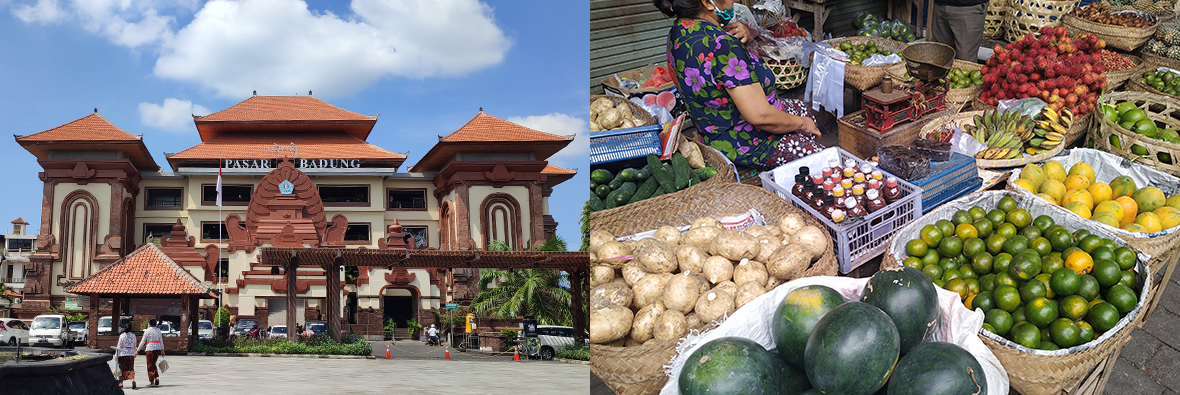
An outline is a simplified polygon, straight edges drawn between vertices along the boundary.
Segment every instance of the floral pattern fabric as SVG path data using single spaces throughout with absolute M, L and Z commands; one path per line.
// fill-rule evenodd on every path
M 678 88 L 693 119 L 705 143 L 720 151 L 736 164 L 761 168 L 771 166 L 778 148 L 785 136 L 772 134 L 758 129 L 744 119 L 725 89 L 759 82 L 769 103 L 780 110 L 787 111 L 788 107 L 804 109 L 804 114 L 794 114 L 811 117 L 802 104 L 789 106 L 776 97 L 774 87 L 775 74 L 755 55 L 750 54 L 739 40 L 712 23 L 693 19 L 680 18 L 670 31 L 667 47 L 668 63 L 674 71 Z

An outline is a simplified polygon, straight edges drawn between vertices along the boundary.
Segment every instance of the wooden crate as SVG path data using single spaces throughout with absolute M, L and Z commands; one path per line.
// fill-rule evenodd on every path
M 951 114 L 954 110 L 946 110 L 933 113 L 914 121 L 896 126 L 888 132 L 880 133 L 873 129 L 868 129 L 864 127 L 865 114 L 863 110 L 849 114 L 838 120 L 839 146 L 843 149 L 863 159 L 868 160 L 877 155 L 877 151 L 880 147 L 892 145 L 908 146 L 917 138 L 922 126 L 938 117 Z

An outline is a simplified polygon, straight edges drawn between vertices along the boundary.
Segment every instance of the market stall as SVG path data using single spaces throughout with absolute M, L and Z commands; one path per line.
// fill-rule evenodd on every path
M 825 39 L 789 11 L 801 3 L 763 0 L 736 7 L 735 22 L 746 24 L 751 35 L 744 49 L 769 64 L 777 97 L 802 97 L 812 113 L 831 112 L 837 121 L 820 128 L 830 148 L 809 150 L 789 146 L 800 155 L 770 166 L 751 165 L 730 143 L 740 132 L 719 131 L 702 112 L 726 110 L 718 92 L 708 106 L 696 106 L 680 89 L 700 90 L 682 65 L 655 64 L 601 81 L 610 99 L 591 99 L 591 179 L 586 242 L 591 252 L 590 304 L 592 373 L 618 394 L 779 393 L 934 393 L 935 381 L 954 388 L 948 393 L 1101 394 L 1132 331 L 1150 321 L 1180 259 L 1180 54 L 1180 22 L 1175 22 L 1174 1 L 1113 1 L 991 0 L 983 35 L 1000 42 L 983 63 L 956 60 L 951 46 L 915 39 L 914 25 L 862 13 L 850 22 L 855 35 Z M 648 92 L 638 94 L 620 91 L 624 85 Z M 658 101 L 662 91 L 672 92 L 674 100 Z

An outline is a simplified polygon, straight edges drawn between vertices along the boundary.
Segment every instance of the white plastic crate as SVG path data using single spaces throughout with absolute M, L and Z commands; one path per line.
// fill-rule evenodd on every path
M 814 175 L 832 159 L 838 159 L 842 165 L 848 159 L 854 160 L 859 164 L 869 163 L 838 147 L 831 147 L 767 172 L 763 172 L 760 176 L 764 188 L 787 200 L 810 214 L 825 225 L 832 236 L 841 273 L 847 273 L 871 259 L 881 254 L 887 249 L 889 240 L 896 231 L 922 215 L 922 192 L 920 188 L 898 177 L 898 185 L 904 193 L 902 198 L 860 220 L 842 222 L 838 224 L 813 209 L 790 192 L 794 182 L 793 176 L 798 173 L 799 167 L 808 166 Z M 776 180 L 775 174 L 783 175 L 784 180 Z M 888 177 L 892 175 L 881 170 Z

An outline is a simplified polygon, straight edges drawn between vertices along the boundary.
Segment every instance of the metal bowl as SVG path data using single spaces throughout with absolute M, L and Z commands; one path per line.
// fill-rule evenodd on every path
M 901 56 L 905 59 L 907 70 L 912 77 L 925 81 L 935 81 L 944 77 L 949 71 L 953 64 L 956 54 L 955 49 L 943 43 L 931 42 L 921 42 L 907 45 L 901 52 Z

